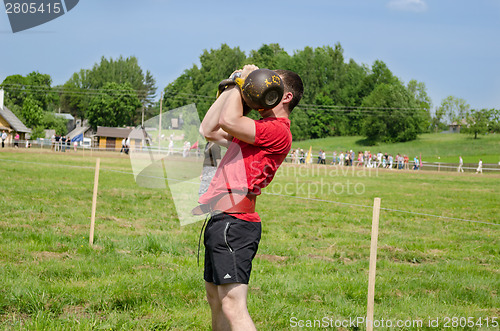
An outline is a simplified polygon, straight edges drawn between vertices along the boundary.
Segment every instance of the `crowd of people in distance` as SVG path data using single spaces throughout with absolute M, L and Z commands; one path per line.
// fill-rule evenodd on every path
M 395 157 L 391 154 L 379 152 L 377 154 L 373 154 L 369 151 L 360 151 L 356 153 L 352 150 L 347 151 L 333 152 L 331 161 L 328 164 L 343 166 L 351 166 L 373 168 L 380 168 L 406 170 L 410 170 L 410 158 L 406 155 L 400 154 L 398 153 Z M 289 155 L 291 162 L 296 164 L 305 163 L 309 159 L 309 163 L 313 163 L 313 154 L 309 157 L 306 152 L 302 149 L 295 149 L 290 151 L 290 155 Z M 320 150 L 317 155 L 317 164 L 327 164 L 327 156 L 325 150 Z M 419 157 L 415 155 L 411 168 L 413 170 L 419 170 L 421 161 Z
M 61 135 L 55 134 L 57 135 L 52 135 L 51 140 L 51 150 L 57 151 L 64 152 L 67 150 L 69 151 L 71 148 L 71 139 L 69 136 Z M 76 142 L 77 141 L 73 142 L 73 147 L 75 151 L 76 151 L 78 143 Z

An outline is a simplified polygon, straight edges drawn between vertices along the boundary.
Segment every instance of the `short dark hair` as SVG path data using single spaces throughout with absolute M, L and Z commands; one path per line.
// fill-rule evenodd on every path
M 289 111 L 291 112 L 297 105 L 301 99 L 303 95 L 304 89 L 302 80 L 298 74 L 292 71 L 288 70 L 274 70 L 283 79 L 284 85 L 284 93 L 290 92 L 294 95 L 289 105 Z

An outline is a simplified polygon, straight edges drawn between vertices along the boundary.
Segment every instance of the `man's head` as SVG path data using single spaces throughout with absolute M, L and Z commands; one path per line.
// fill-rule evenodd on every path
M 288 104 L 288 111 L 291 112 L 299 102 L 303 95 L 304 89 L 302 80 L 299 75 L 292 71 L 286 70 L 273 70 L 279 74 L 283 81 L 284 85 L 284 94 L 291 93 L 293 96 L 291 100 Z

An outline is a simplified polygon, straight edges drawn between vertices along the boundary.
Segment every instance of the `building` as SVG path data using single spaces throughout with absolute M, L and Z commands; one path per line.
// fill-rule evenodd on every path
M 5 142 L 6 145 L 12 145 L 16 134 L 19 134 L 20 141 L 26 140 L 31 132 L 31 130 L 25 126 L 25 124 L 10 110 L 4 105 L 4 90 L 0 90 L 0 132 L 5 131 L 7 134 L 7 139 Z
M 102 150 L 113 151 L 117 151 L 121 150 L 123 138 L 124 139 L 130 138 L 130 149 L 138 148 L 142 148 L 143 144 L 144 136 L 142 130 L 130 128 L 126 128 L 104 127 L 98 126 L 96 134 L 94 136 L 94 146 L 96 146 Z M 151 137 L 147 133 L 147 137 L 151 142 Z
M 464 127 L 468 127 L 468 123 L 467 123 L 466 119 L 462 119 L 458 122 L 454 122 L 450 124 L 449 125 L 449 133 L 460 133 L 461 128 Z

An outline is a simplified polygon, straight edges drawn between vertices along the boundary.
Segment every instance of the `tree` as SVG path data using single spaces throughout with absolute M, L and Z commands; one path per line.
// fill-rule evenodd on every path
M 136 110 L 142 106 L 141 102 L 137 96 L 136 92 L 129 83 L 118 84 L 118 83 L 111 82 L 104 85 L 99 95 L 93 97 L 90 101 L 87 117 L 92 128 L 95 129 L 99 126 L 104 126 L 119 127 L 127 125 L 133 125 L 133 118 Z
M 165 96 L 163 105 L 166 110 L 175 108 L 194 103 L 196 104 L 199 115 L 201 119 L 208 110 L 210 106 L 215 100 L 218 85 L 220 81 L 227 78 L 236 70 L 242 68 L 246 58 L 245 53 L 237 47 L 231 48 L 223 43 L 219 49 L 204 50 L 200 58 L 201 68 L 194 64 L 192 68 L 185 70 L 181 76 L 167 86 L 164 91 Z
M 474 135 L 474 139 L 477 139 L 478 134 L 484 134 L 488 132 L 488 125 L 490 122 L 490 118 L 492 114 L 491 110 L 485 109 L 478 110 L 474 109 L 468 113 L 467 118 L 467 127 L 463 129 L 463 131 Z
M 490 120 L 488 124 L 488 128 L 490 132 L 499 133 L 500 133 L 500 109 L 491 109 L 490 112 Z
M 6 104 L 9 108 L 18 109 L 22 108 L 24 103 L 27 98 L 37 103 L 43 110 L 47 110 L 49 105 L 53 102 L 54 99 L 52 95 L 51 85 L 52 81 L 50 75 L 44 74 L 34 71 L 25 76 L 19 75 L 13 75 L 6 77 L 0 86 L 5 90 L 5 96 Z
M 466 119 L 468 115 L 470 110 L 470 106 L 466 102 L 464 99 L 453 97 L 455 96 L 449 96 L 443 100 L 441 104 L 437 109 L 437 113 L 442 114 L 443 117 L 448 120 L 448 124 L 452 124 L 455 123 L 459 124 L 461 121 Z
M 144 74 L 140 66 L 136 57 L 123 58 L 121 55 L 117 60 L 102 57 L 100 63 L 96 63 L 91 69 L 83 69 L 76 73 L 65 83 L 61 97 L 61 106 L 75 116 L 84 118 L 91 99 L 102 89 L 109 83 L 115 83 L 119 85 L 128 84 L 140 100 L 142 107 L 147 108 L 153 105 L 156 92 L 155 80 L 149 70 Z M 141 107 L 138 107 L 133 117 L 134 123 L 138 123 L 141 117 Z
M 362 131 L 370 143 L 374 144 L 378 142 L 403 142 L 416 139 L 418 133 L 422 132 L 422 128 L 426 112 L 424 109 L 419 108 L 417 102 L 407 89 L 402 84 L 398 83 L 388 84 L 384 83 L 378 85 L 369 96 L 364 99 L 362 111 L 368 114 L 363 122 Z
M 29 96 L 24 99 L 23 105 L 21 109 L 21 115 L 25 125 L 32 128 L 42 125 L 43 114 L 44 112 L 39 103 L 30 96 Z
M 71 78 L 63 85 L 61 93 L 61 107 L 74 116 L 80 118 L 85 118 L 89 103 L 92 96 L 95 91 L 91 91 L 92 87 L 89 76 L 90 74 L 90 70 L 82 69 L 78 72 L 73 74 Z
M 426 110 L 426 120 L 425 127 L 431 130 L 432 124 L 432 118 L 431 113 L 432 101 L 430 97 L 428 96 L 426 87 L 425 83 L 414 80 L 410 80 L 407 86 L 409 93 L 413 96 L 417 103 L 420 108 Z

